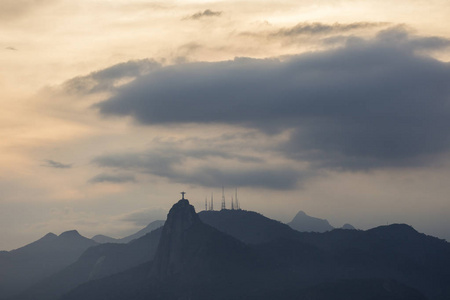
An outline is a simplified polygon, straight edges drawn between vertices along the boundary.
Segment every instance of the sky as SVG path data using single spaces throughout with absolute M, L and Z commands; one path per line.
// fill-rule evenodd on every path
M 223 185 L 228 208 L 237 188 L 241 209 L 257 211 L 273 219 L 288 223 L 300 209 L 312 216 L 326 219 L 336 228 L 348 223 L 362 230 L 393 223 L 406 223 L 423 233 L 450 240 L 450 25 L 450 3 L 446 0 L 346 0 L 216 1 L 194 0 L 157 2 L 144 0 L 1 0 L 0 5 L 0 146 L 0 250 L 12 250 L 50 233 L 75 229 L 88 238 L 98 234 L 121 237 L 135 232 L 154 220 L 163 219 L 182 191 L 198 211 L 204 210 L 204 201 L 213 195 L 216 208 L 220 207 Z

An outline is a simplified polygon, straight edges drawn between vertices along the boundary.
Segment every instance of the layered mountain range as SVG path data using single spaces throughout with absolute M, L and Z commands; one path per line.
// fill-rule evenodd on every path
M 148 224 L 147 226 L 135 233 L 130 235 L 123 238 L 114 238 L 100 234 L 93 237 L 92 236 L 92 240 L 96 241 L 98 243 L 128 243 L 145 235 L 146 234 L 151 232 L 156 229 L 163 226 L 165 221 L 161 220 L 157 220 Z
M 400 224 L 378 227 L 367 231 L 338 229 L 330 230 L 323 233 L 297 231 L 285 224 L 267 218 L 257 213 L 241 210 L 204 211 L 198 214 L 185 198 L 173 205 L 164 226 L 126 244 L 109 243 L 98 245 L 95 242 L 70 264 L 36 283 L 30 288 L 12 297 L 2 294 L 5 299 L 64 299 L 137 299 L 310 299 L 314 300 L 343 299 L 412 299 L 422 299 L 437 300 L 450 299 L 450 245 L 445 241 L 419 233 L 408 225 Z M 51 235 L 44 239 L 56 239 Z
M 91 246 L 98 245 L 95 241 L 81 236 L 77 231 L 73 230 L 62 233 L 58 236 L 52 233 L 49 233 L 40 239 L 19 249 L 13 250 L 8 252 L 4 251 L 0 253 L 0 297 L 5 297 L 13 295 L 51 275 L 77 260 L 80 255 Z
M 287 223 L 290 227 L 298 231 L 305 232 L 323 232 L 330 231 L 335 229 L 326 219 L 322 219 L 314 217 L 308 215 L 303 211 L 299 211 L 292 220 L 291 222 Z M 346 223 L 340 228 L 351 230 L 356 229 L 350 224 Z

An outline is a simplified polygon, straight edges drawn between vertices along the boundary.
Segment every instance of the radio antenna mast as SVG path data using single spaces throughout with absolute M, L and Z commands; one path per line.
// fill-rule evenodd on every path
M 222 204 L 221 208 L 222 210 L 226 209 L 225 199 L 224 192 L 224 186 L 222 186 Z
M 211 211 L 214 210 L 213 203 L 213 193 L 211 193 L 211 197 L 210 208 Z

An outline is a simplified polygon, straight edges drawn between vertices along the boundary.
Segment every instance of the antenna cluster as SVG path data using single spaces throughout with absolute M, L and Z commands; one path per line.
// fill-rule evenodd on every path
M 240 204 L 238 198 L 237 191 L 237 187 L 235 190 L 235 197 L 231 196 L 231 210 L 240 210 Z M 212 211 L 214 210 L 213 193 L 211 193 L 211 197 L 209 203 L 207 197 L 205 197 L 205 210 L 208 211 Z M 226 200 L 225 196 L 224 187 L 222 187 L 222 193 L 221 210 L 225 210 L 226 208 Z
M 210 211 L 214 210 L 214 200 L 213 193 L 211 193 L 211 197 L 209 203 L 207 197 L 205 197 L 205 210 Z

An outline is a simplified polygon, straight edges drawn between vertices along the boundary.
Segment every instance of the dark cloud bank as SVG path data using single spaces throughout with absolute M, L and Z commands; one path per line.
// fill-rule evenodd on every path
M 124 174 L 110 174 L 102 173 L 95 176 L 88 181 L 91 183 L 119 183 L 136 182 L 136 178 L 132 175 Z
M 94 159 L 92 162 L 101 167 L 106 167 L 125 170 L 132 170 L 167 178 L 173 181 L 186 184 L 196 184 L 209 187 L 219 187 L 225 184 L 239 187 L 244 186 L 263 187 L 273 189 L 288 189 L 293 188 L 300 177 L 308 175 L 289 167 L 271 166 L 258 159 L 235 154 L 231 154 L 212 149 L 183 149 L 181 143 L 173 144 L 153 149 L 143 153 L 130 153 L 103 155 Z M 239 162 L 239 167 L 227 168 L 226 163 L 219 166 L 216 160 L 224 160 L 227 162 Z M 185 165 L 189 161 L 198 163 L 188 169 L 180 167 Z M 217 163 L 203 163 L 208 160 Z
M 423 50 L 434 50 L 448 47 L 450 41 L 434 37 L 413 37 L 401 28 L 381 31 L 373 40 L 349 38 L 345 47 L 335 50 L 305 54 L 281 59 L 260 59 L 238 58 L 232 61 L 188 64 L 159 68 L 116 90 L 115 96 L 95 106 L 103 116 L 131 116 L 139 123 L 147 125 L 180 124 L 192 123 L 201 124 L 226 124 L 259 130 L 269 136 L 289 131 L 290 140 L 274 147 L 282 157 L 310 163 L 310 170 L 327 169 L 356 171 L 390 167 L 429 166 L 450 150 L 450 65 L 423 54 Z M 168 167 L 178 158 L 164 157 L 153 160 L 147 157 L 145 161 L 130 163 L 137 165 L 147 164 L 151 173 L 181 181 L 198 182 L 205 185 L 214 185 L 203 178 L 196 178 L 200 174 L 169 173 L 174 168 Z M 294 185 L 287 177 L 301 178 L 304 174 L 290 170 L 281 174 L 276 174 L 263 184 L 269 184 L 276 175 L 287 182 L 285 186 L 274 184 L 274 188 L 288 188 Z M 124 157 L 123 161 L 106 161 L 112 157 L 103 157 L 96 160 L 102 166 L 118 167 L 131 159 Z M 215 177 L 225 180 L 238 174 L 222 174 Z M 240 176 L 256 176 L 256 168 L 253 174 L 245 174 L 239 169 Z M 206 174 L 212 174 L 212 179 L 217 170 L 204 170 Z

